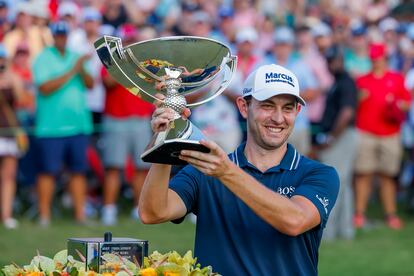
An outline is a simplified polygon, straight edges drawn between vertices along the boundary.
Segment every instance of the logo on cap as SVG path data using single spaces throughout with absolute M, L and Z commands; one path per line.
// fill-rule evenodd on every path
M 291 76 L 281 73 L 277 73 L 271 72 L 269 73 L 265 73 L 265 83 L 276 82 L 281 82 L 286 83 L 292 86 L 292 87 L 296 87 L 295 86 L 293 82 L 293 78 Z
M 252 92 L 253 88 L 244 88 L 243 90 L 243 94 L 247 94 Z

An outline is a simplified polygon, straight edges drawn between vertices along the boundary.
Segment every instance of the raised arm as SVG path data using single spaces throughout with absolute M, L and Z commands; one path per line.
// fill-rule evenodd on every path
M 229 160 L 225 152 L 215 143 L 208 141 L 201 141 L 202 144 L 211 149 L 210 153 L 204 153 L 193 151 L 182 151 L 181 158 L 187 161 L 205 174 L 216 177 L 229 189 L 245 203 L 260 217 L 279 231 L 290 236 L 297 236 L 308 230 L 313 228 L 321 223 L 321 218 L 318 210 L 312 202 L 303 196 L 294 196 L 289 199 L 269 189 Z
M 181 218 L 186 215 L 187 211 L 185 204 L 179 196 L 172 190 L 168 186 L 171 170 L 171 165 L 159 164 L 153 164 L 150 169 L 143 186 L 139 201 L 139 214 L 142 222 L 146 224 L 154 224 L 173 220 Z M 174 117 L 172 110 L 164 108 L 157 108 L 154 112 L 151 126 L 154 132 L 157 133 L 165 130 L 170 122 Z
M 93 78 L 84 70 L 83 66 L 84 62 L 90 57 L 88 55 L 84 55 L 78 59 L 72 68 L 60 76 L 45 82 L 39 86 L 39 91 L 42 95 L 46 96 L 51 94 L 60 88 L 66 83 L 73 77 L 79 73 L 87 88 L 93 88 Z

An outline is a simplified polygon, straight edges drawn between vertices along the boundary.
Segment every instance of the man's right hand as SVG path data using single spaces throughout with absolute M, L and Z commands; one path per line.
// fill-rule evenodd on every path
M 74 65 L 73 70 L 74 73 L 79 73 L 83 70 L 84 62 L 90 58 L 91 56 L 90 54 L 86 54 L 81 56 L 80 56 Z
M 173 109 L 162 106 L 162 102 L 165 97 L 163 94 L 158 94 L 154 95 L 160 100 L 154 102 L 154 103 L 157 107 L 153 113 L 151 123 L 151 127 L 154 133 L 158 133 L 166 130 L 171 122 L 175 119 L 175 112 Z M 186 108 L 184 108 L 181 115 L 184 120 L 186 120 L 191 114 L 191 113 L 190 109 Z

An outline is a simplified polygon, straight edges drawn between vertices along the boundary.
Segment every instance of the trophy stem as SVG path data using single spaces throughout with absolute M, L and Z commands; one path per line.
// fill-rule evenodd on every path
M 163 106 L 166 107 L 173 109 L 176 113 L 174 119 L 177 119 L 181 117 L 181 114 L 184 108 L 186 107 L 187 103 L 185 97 L 178 92 L 178 90 L 181 86 L 181 80 L 178 78 L 170 77 L 165 80 L 166 92 L 166 98 L 165 98 Z

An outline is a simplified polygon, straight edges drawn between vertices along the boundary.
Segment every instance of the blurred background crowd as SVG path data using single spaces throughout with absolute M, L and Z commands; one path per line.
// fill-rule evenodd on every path
M 414 2 L 394 0 L 305 1 L 265 0 L 38 0 L 25 1 L 0 0 L 0 165 L 1 219 L 6 228 L 17 228 L 19 216 L 29 216 L 45 227 L 60 211 L 59 205 L 73 208 L 75 221 L 83 225 L 96 216 L 105 225 L 116 225 L 119 207 L 125 197 L 132 202 L 131 218 L 138 219 L 137 202 L 142 184 L 149 166 L 138 158 L 152 136 L 149 122 L 154 107 L 129 93 L 106 72 L 94 50 L 93 42 L 104 34 L 121 37 L 123 45 L 163 36 L 190 35 L 215 39 L 227 45 L 238 58 L 237 72 L 232 82 L 223 94 L 211 101 L 192 110 L 191 121 L 229 153 L 245 138 L 246 126 L 237 111 L 234 100 L 242 93 L 244 79 L 261 64 L 275 63 L 287 67 L 298 76 L 302 96 L 307 102 L 297 119 L 290 142 L 303 154 L 335 166 L 341 178 L 341 191 L 325 234 L 325 239 L 354 238 L 356 228 L 366 228 L 372 225 L 365 213 L 377 187 L 384 212 L 384 221 L 391 229 L 400 229 L 404 225 L 398 214 L 407 210 L 397 210 L 398 202 L 414 209 L 413 185 L 414 163 L 414 109 L 410 103 L 414 89 Z

